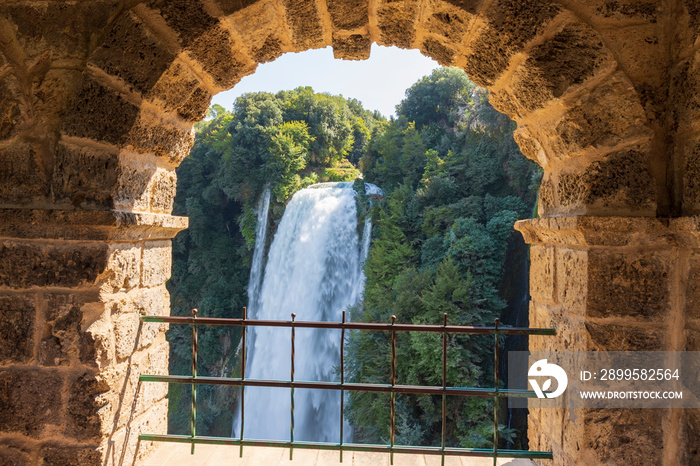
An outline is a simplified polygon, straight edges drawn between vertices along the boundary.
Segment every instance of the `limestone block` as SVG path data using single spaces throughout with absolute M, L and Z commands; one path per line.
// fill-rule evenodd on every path
M 176 173 L 174 169 L 157 169 L 151 182 L 150 209 L 151 212 L 164 213 L 168 214 L 172 212 L 174 199 L 176 192 Z
M 562 247 L 556 248 L 556 279 L 557 301 L 564 309 L 568 313 L 582 314 L 586 308 L 589 294 L 589 276 L 588 253 L 584 251 Z
M 334 29 L 342 29 L 351 30 L 367 26 L 369 22 L 368 14 L 369 10 L 369 5 L 367 0 L 340 0 L 338 1 L 328 2 L 328 11 L 330 15 L 332 24 Z
M 546 106 L 551 100 L 563 97 L 566 93 L 582 87 L 588 80 L 597 75 L 611 72 L 617 65 L 614 56 L 603 44 L 601 37 L 590 27 L 578 23 L 569 25 L 548 40 L 530 50 L 528 59 L 516 71 L 506 86 L 510 90 L 504 94 L 500 89 L 490 94 L 490 102 L 497 108 L 501 108 L 504 104 L 514 106 L 515 113 L 512 117 L 521 118 L 533 111 Z M 511 98 L 512 102 L 504 103 Z
M 556 298 L 555 291 L 555 248 L 551 246 L 533 245 L 530 249 L 530 294 L 534 300 L 544 303 L 554 303 Z
M 669 257 L 661 252 L 642 252 L 635 254 L 626 251 L 616 252 L 608 249 L 592 248 L 588 254 L 588 278 L 586 314 L 593 317 L 613 317 L 628 316 L 648 320 L 660 320 L 669 312 L 670 300 L 670 274 L 673 267 Z
M 35 295 L 27 294 L 8 294 L 0 295 L 0 363 L 4 364 L 19 363 L 26 363 L 33 357 L 34 349 L 34 331 L 36 311 L 35 312 L 36 300 Z
M 138 92 L 145 94 L 149 92 L 176 57 L 164 46 L 159 42 L 133 13 L 127 10 L 120 15 L 114 23 L 110 31 L 90 56 L 89 63 L 122 80 Z
M 122 244 L 118 243 L 110 246 L 110 252 L 106 269 L 101 279 L 102 289 L 113 293 L 122 290 L 127 290 L 139 286 L 141 271 L 141 244 L 126 243 Z
M 188 155 L 194 141 L 194 136 L 190 128 L 177 125 L 170 121 L 166 121 L 154 113 L 143 109 L 126 137 L 124 144 L 137 153 L 154 153 L 158 156 L 164 158 L 167 162 L 175 167 Z
M 602 26 L 617 27 L 642 23 L 655 24 L 657 23 L 660 11 L 658 2 L 654 0 L 617 1 L 601 0 L 589 0 L 586 2 L 587 10 L 591 15 L 591 21 Z M 568 0 L 561 3 L 568 4 L 572 4 L 576 1 Z
M 286 11 L 286 21 L 290 29 L 295 51 L 301 51 L 309 49 L 320 48 L 324 46 L 323 30 L 314 0 L 283 0 L 282 3 Z
M 177 110 L 177 114 L 182 118 L 188 121 L 193 122 L 200 121 L 205 118 L 208 108 L 211 102 L 212 96 L 211 92 L 202 87 L 198 87 L 189 97 Z
M 426 13 L 427 17 L 423 25 L 424 30 L 430 33 L 454 44 L 460 44 L 469 31 L 474 22 L 474 9 L 479 2 L 473 2 L 471 12 L 453 4 L 436 0 L 431 0 L 428 4 L 430 9 Z
M 259 2 L 255 0 L 213 0 L 216 4 L 223 13 L 225 15 L 229 15 L 237 12 L 243 9 L 246 9 L 250 6 Z
M 580 172 L 573 166 L 559 174 L 557 190 L 561 208 L 573 213 L 577 212 L 595 215 L 635 214 L 653 216 L 656 211 L 656 195 L 655 182 L 648 169 L 647 161 L 648 157 L 643 147 L 612 153 L 603 160 L 593 162 Z
M 5 75 L 0 81 L 0 140 L 8 139 L 16 134 L 21 124 L 27 120 L 26 110 L 27 112 L 26 104 L 21 97 L 20 84 L 14 76 L 10 75 Z
M 56 202 L 64 201 L 78 207 L 84 204 L 104 208 L 113 208 L 113 195 L 119 175 L 118 153 L 103 151 L 98 149 L 74 146 L 66 143 L 59 143 L 56 151 L 52 182 L 52 190 Z
M 377 19 L 380 32 L 379 44 L 387 46 L 394 45 L 401 48 L 410 48 L 415 38 L 416 32 L 416 24 L 419 12 L 418 4 L 415 2 L 393 2 L 384 0 L 379 2 L 377 12 Z
M 355 60 L 363 60 L 370 57 L 371 41 L 368 35 L 356 34 L 345 35 L 340 33 L 334 33 L 332 42 L 334 58 L 338 59 Z
M 64 444 L 48 444 L 40 450 L 40 457 L 43 465 L 62 466 L 89 465 L 96 465 L 101 464 L 101 452 L 95 447 L 73 446 L 67 446 Z
M 83 312 L 83 319 L 81 323 L 81 329 L 85 329 L 82 337 L 85 342 L 83 348 L 85 348 L 83 359 L 90 362 L 88 364 L 104 370 L 110 367 L 115 359 L 115 345 L 112 322 L 109 309 L 107 309 L 103 303 L 95 303 L 86 305 L 81 308 Z
M 176 110 L 187 101 L 200 84 L 200 80 L 191 69 L 180 60 L 175 60 L 162 74 L 150 90 L 146 93 L 145 97 L 168 112 Z
M 87 303 L 95 302 L 99 299 L 96 291 L 92 293 L 47 293 L 46 300 L 44 318 L 37 356 L 38 363 L 45 366 L 64 366 L 81 363 L 90 364 L 94 363 L 94 349 L 91 345 L 91 339 L 83 330 L 83 308 Z
M 15 466 L 16 465 L 24 465 L 31 464 L 30 452 L 26 448 L 26 446 L 12 444 L 7 440 L 0 445 L 0 464 Z
M 432 58 L 437 61 L 440 65 L 445 66 L 452 65 L 456 55 L 455 50 L 439 41 L 430 37 L 423 41 L 421 48 L 423 54 Z
M 286 35 L 284 19 L 280 15 L 276 3 L 269 0 L 262 0 L 251 4 L 245 10 L 232 15 L 225 20 L 233 26 L 239 37 L 246 37 L 244 45 L 256 62 L 261 63 L 271 61 L 282 54 L 282 43 L 287 41 L 280 39 Z
M 68 58 L 85 58 L 90 48 L 90 41 L 97 36 L 108 21 L 110 17 L 120 6 L 117 1 L 88 1 L 71 3 L 61 2 L 32 3 L 28 4 L 20 3 L 4 3 L 0 9 L 0 15 L 10 20 L 13 28 L 12 32 L 24 52 L 32 58 L 44 54 L 48 51 L 55 57 Z
M 84 76 L 80 70 L 72 69 L 52 69 L 32 80 L 31 95 L 31 102 L 32 112 L 47 128 L 51 132 L 60 127 L 62 121 L 73 102 L 73 100 L 81 85 Z
M 583 448 L 588 449 L 594 455 L 598 464 L 663 464 L 664 450 L 664 430 L 660 428 L 667 414 L 665 409 L 657 409 L 627 408 L 625 409 L 591 409 L 586 411 L 583 417 L 584 431 L 583 442 Z
M 482 86 L 492 85 L 501 74 L 505 71 L 512 56 L 523 49 L 526 43 L 543 32 L 546 27 L 561 11 L 561 7 L 555 3 L 540 0 L 524 2 L 516 0 L 501 0 L 493 2 L 483 14 L 487 24 L 478 32 L 478 36 L 470 46 L 472 52 L 467 57 L 466 72 L 474 82 Z
M 25 204 L 37 199 L 46 197 L 49 192 L 48 182 L 45 170 L 41 169 L 37 162 L 40 158 L 38 149 L 32 144 L 25 143 L 20 140 L 16 139 L 11 143 L 0 147 L 0 177 L 3 181 L 0 185 L 0 199 L 15 204 Z M 3 110 L 0 96 L 0 114 Z
M 626 326 L 608 323 L 585 322 L 585 326 L 590 342 L 589 350 L 614 351 L 663 351 L 668 349 L 667 344 L 668 340 L 665 334 L 660 330 L 646 326 Z
M 146 242 L 143 251 L 143 267 L 141 279 L 141 285 L 145 287 L 149 287 L 161 285 L 170 279 L 172 264 L 172 249 L 170 240 Z
M 682 432 L 681 447 L 679 453 L 678 464 L 700 464 L 700 409 L 691 409 L 687 408 L 683 410 L 682 419 Z
M 187 48 L 210 29 L 218 24 L 218 20 L 207 13 L 201 1 L 175 0 L 164 2 L 157 5 L 161 15 L 169 27 L 173 29 L 179 36 L 182 46 Z
M 241 78 L 253 72 L 257 64 L 252 63 L 240 50 L 227 30 L 217 25 L 198 38 L 187 50 L 191 55 L 195 59 L 201 64 L 203 69 L 212 76 L 215 85 L 222 89 L 229 89 L 239 82 Z
M 683 211 L 684 215 L 696 215 L 700 213 L 700 137 L 698 139 L 679 144 L 676 150 L 680 158 L 684 159 L 685 165 L 683 172 Z
M 678 63 L 669 70 L 670 77 L 669 96 L 674 105 L 673 111 L 674 122 L 681 131 L 691 131 L 694 124 L 700 117 L 700 50 L 692 56 Z
M 115 208 L 126 211 L 147 211 L 150 205 L 153 180 L 158 169 L 156 165 L 144 157 L 140 158 L 138 157 L 128 156 L 123 154 L 120 158 L 119 163 L 119 176 L 118 183 L 114 197 L 114 204 Z
M 130 423 L 128 428 L 123 428 L 116 432 L 111 438 L 112 442 L 108 445 L 103 445 L 101 449 L 104 451 L 105 460 L 103 464 L 110 466 L 115 466 L 121 464 L 140 464 L 153 450 L 155 446 L 153 442 L 139 442 L 138 437 L 140 433 L 160 433 L 165 434 L 167 431 L 167 400 L 163 400 L 151 407 L 148 412 L 134 418 Z
M 109 433 L 111 427 L 107 419 L 103 419 L 100 415 L 100 410 L 108 404 L 109 386 L 103 381 L 96 379 L 93 373 L 86 372 L 69 382 L 69 397 L 66 411 L 67 425 L 66 434 L 76 439 L 83 441 L 90 440 L 99 441 L 105 434 Z
M 651 137 L 651 131 L 646 125 L 646 118 L 635 89 L 626 77 L 620 74 L 616 74 L 591 92 L 586 94 L 574 103 L 573 107 L 554 124 L 555 128 L 547 129 L 553 135 L 547 139 L 551 147 L 549 153 L 554 155 L 557 161 L 564 161 L 571 157 L 579 156 L 587 149 L 598 151 L 610 149 L 627 140 L 638 138 Z
M 63 130 L 68 135 L 102 141 L 119 146 L 125 143 L 127 137 L 139 114 L 139 107 L 128 101 L 118 92 L 99 83 L 90 76 L 86 76 L 82 87 L 77 96 L 73 107 L 64 121 Z
M 139 315 L 151 315 L 162 316 L 170 314 L 170 295 L 164 285 L 158 287 L 141 289 L 135 301 L 134 306 Z M 139 341 L 139 349 L 145 348 L 153 343 L 162 334 L 168 329 L 168 324 L 162 323 L 145 323 L 141 325 Z
M 125 313 L 117 317 L 114 323 L 115 347 L 117 360 L 120 361 L 130 357 L 137 347 L 140 330 L 139 314 L 135 313 Z
M 56 371 L 17 368 L 0 369 L 0 433 L 12 432 L 35 438 L 39 438 L 53 432 L 60 432 L 63 416 L 63 405 L 61 397 L 64 380 Z
M 94 283 L 98 276 L 104 269 L 108 253 L 108 246 L 103 243 L 63 244 L 59 242 L 47 244 L 5 240 L 0 240 L 0 285 L 18 288 L 26 288 L 32 286 L 52 286 L 73 287 L 85 284 Z

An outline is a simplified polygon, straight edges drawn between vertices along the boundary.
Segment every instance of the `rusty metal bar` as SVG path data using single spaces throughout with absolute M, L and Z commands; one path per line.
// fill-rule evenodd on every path
M 290 421 L 290 447 L 289 458 L 291 462 L 293 458 L 294 432 L 294 371 L 295 349 L 295 330 L 294 323 L 296 315 L 297 314 L 293 313 L 291 315 L 292 320 L 291 333 L 291 384 L 291 392 L 290 415 L 291 413 Z
M 341 389 L 340 400 L 340 451 L 340 462 L 343 463 L 343 447 L 344 425 L 344 390 Z M 340 358 L 340 375 L 341 387 L 344 383 L 344 349 L 345 331 L 344 327 L 341 331 Z M 344 324 L 346 321 L 346 311 L 342 310 L 342 323 Z
M 497 317 L 494 322 L 494 326 L 496 329 L 496 333 L 494 333 L 494 374 L 495 390 L 496 392 L 493 403 L 494 415 L 494 422 L 493 426 L 494 430 L 493 436 L 494 462 L 494 466 L 496 466 L 496 463 L 498 455 L 498 422 L 499 400 L 499 388 L 500 384 L 499 369 L 499 336 L 498 329 L 500 321 Z
M 447 389 L 447 333 L 443 331 L 442 340 L 442 385 L 443 389 Z M 442 424 L 441 443 L 441 447 L 444 452 L 446 445 L 446 395 L 443 391 L 442 398 L 441 414 Z M 444 312 L 443 319 L 443 328 L 447 327 L 448 314 Z M 445 459 L 445 455 L 443 454 L 441 458 L 441 466 L 444 466 Z
M 197 327 L 196 320 L 198 312 L 196 308 L 191 311 L 193 318 L 192 329 L 192 375 L 193 383 L 197 378 L 197 362 L 198 350 Z M 190 420 L 191 434 L 193 440 L 196 436 L 196 393 L 197 395 L 196 386 L 198 384 L 192 383 L 191 388 L 191 416 Z M 191 455 L 194 455 L 195 449 L 195 444 L 192 440 L 191 446 Z
M 242 352 L 241 375 L 241 380 L 245 380 L 246 354 L 246 328 L 245 323 L 242 327 Z M 241 409 L 240 424 L 240 440 L 243 441 L 244 431 L 244 419 L 245 397 L 245 387 L 241 387 L 241 401 L 240 405 Z M 247 317 L 247 307 L 243 307 L 243 322 L 245 322 Z M 239 457 L 243 458 L 243 443 L 241 443 L 239 453 Z
M 441 325 L 425 324 L 396 324 L 386 323 L 347 322 L 295 321 L 293 327 L 300 328 L 336 329 L 371 331 L 443 333 L 445 331 L 450 334 L 493 334 L 497 331 L 495 327 L 484 326 L 480 327 L 452 325 L 445 328 Z M 292 322 L 279 320 L 264 320 L 229 318 L 198 317 L 197 325 L 228 326 L 243 326 L 292 328 Z M 500 335 L 556 335 L 555 328 L 502 327 L 497 330 Z M 183 316 L 140 316 L 141 321 L 148 322 L 183 324 L 194 324 L 194 318 Z
M 391 385 L 392 389 L 390 393 L 391 421 L 390 444 L 392 449 L 390 453 L 390 464 L 393 465 L 394 455 L 393 449 L 395 441 L 395 397 L 396 393 L 393 389 L 396 384 L 396 334 L 393 328 L 396 319 L 396 315 L 391 315 L 391 324 L 392 328 L 391 335 Z
M 492 449 L 461 448 L 447 448 L 443 451 L 440 447 L 391 446 L 385 445 L 361 444 L 345 443 L 342 448 L 347 451 L 374 452 L 391 452 L 405 454 L 424 454 L 433 455 L 464 456 L 489 458 L 494 454 Z M 218 445 L 238 445 L 243 444 L 247 446 L 277 447 L 286 448 L 292 446 L 292 442 L 263 440 L 247 440 L 241 441 L 237 439 L 220 437 L 211 437 L 201 436 L 194 439 L 194 443 Z M 518 450 L 499 450 L 499 457 L 508 458 L 553 459 L 553 452 Z M 189 443 L 191 440 L 189 436 L 183 435 L 153 434 L 140 434 L 139 439 L 143 441 L 156 441 L 180 443 Z M 293 442 L 294 448 L 322 450 L 339 450 L 340 444 L 319 442 Z

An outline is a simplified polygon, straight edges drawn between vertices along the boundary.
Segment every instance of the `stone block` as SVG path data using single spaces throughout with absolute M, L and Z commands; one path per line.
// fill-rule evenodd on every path
M 245 11 L 230 16 L 225 20 L 235 28 L 238 37 L 245 37 L 244 45 L 247 49 L 250 56 L 258 63 L 271 61 L 280 55 L 284 43 L 288 43 L 289 39 L 285 38 L 287 29 L 283 15 L 276 3 L 270 0 L 263 0 L 254 3 L 247 7 Z
M 651 131 L 646 125 L 646 118 L 635 89 L 626 77 L 616 74 L 606 82 L 575 102 L 572 108 L 556 122 L 552 132 L 553 136 L 548 139 L 551 145 L 551 152 L 559 162 L 578 155 L 588 149 L 599 151 L 612 148 L 627 140 L 651 136 Z
M 500 0 L 492 3 L 484 13 L 486 24 L 479 32 L 477 37 L 471 45 L 472 52 L 468 55 L 465 70 L 472 80 L 482 86 L 492 85 L 501 74 L 505 71 L 512 56 L 523 49 L 526 43 L 541 33 L 561 11 L 561 7 L 555 3 L 540 0 L 524 2 L 516 0 Z
M 238 51 L 238 46 L 233 40 L 228 31 L 220 26 L 216 26 L 208 31 L 196 40 L 187 50 L 190 55 L 200 63 L 203 69 L 212 76 L 215 84 L 222 89 L 229 89 L 239 82 L 241 78 L 254 72 L 256 64 L 250 63 L 248 58 Z
M 170 314 L 170 295 L 164 285 L 153 288 L 142 289 L 135 300 L 134 307 L 138 315 L 149 315 L 164 316 Z M 140 333 L 138 345 L 140 350 L 154 343 L 160 335 L 165 333 L 168 328 L 168 324 L 162 323 L 143 323 L 140 329 Z
M 99 441 L 109 432 L 111 427 L 106 420 L 101 418 L 100 411 L 108 404 L 109 386 L 104 382 L 97 379 L 89 372 L 85 372 L 69 383 L 69 397 L 66 411 L 67 425 L 66 434 L 81 441 Z
M 682 435 L 680 448 L 678 454 L 678 464 L 700 464 L 700 409 L 696 408 L 692 409 L 686 408 L 681 416 Z
M 587 2 L 588 9 L 592 14 L 593 21 L 602 25 L 615 26 L 644 23 L 653 24 L 657 23 L 659 10 L 659 3 L 653 0 L 642 0 L 621 2 L 617 1 L 603 0 L 595 0 Z
M 102 288 L 112 293 L 120 291 L 124 291 L 139 286 L 141 275 L 141 245 L 125 243 L 111 246 L 106 270 L 101 278 Z
M 19 363 L 26 363 L 33 357 L 34 349 L 34 334 L 36 298 L 32 295 L 8 294 L 0 296 L 0 363 L 4 364 Z
M 129 358 L 138 346 L 138 341 L 140 333 L 140 325 L 139 314 L 135 313 L 125 313 L 116 318 L 114 324 L 115 346 L 116 356 L 119 361 Z
M 282 2 L 286 12 L 286 21 L 291 29 L 293 42 L 295 51 L 301 51 L 309 49 L 320 48 L 324 46 L 323 30 L 317 10 L 315 2 L 311 0 L 285 0 Z
M 648 320 L 660 320 L 669 312 L 671 261 L 665 254 L 656 252 L 642 252 L 634 254 L 627 251 L 617 252 L 606 249 L 592 248 L 588 254 L 588 281 L 586 314 L 593 317 L 613 317 L 628 316 Z
M 0 177 L 3 181 L 0 185 L 0 199 L 16 204 L 25 204 L 39 198 L 46 198 L 49 192 L 49 188 L 45 169 L 41 169 L 37 162 L 40 158 L 40 154 L 35 146 L 17 140 L 11 144 L 0 148 Z M 0 102 L 0 112 L 2 112 L 2 102 Z
M 556 279 L 557 301 L 564 309 L 568 313 L 582 314 L 586 308 L 589 294 L 588 253 L 581 250 L 558 247 L 556 251 Z
M 393 2 L 384 0 L 378 4 L 377 16 L 378 26 L 380 30 L 380 37 L 379 44 L 387 46 L 393 45 L 402 48 L 411 48 L 412 44 L 415 39 L 416 31 L 416 25 L 418 14 L 418 5 L 414 3 L 402 2 Z
M 35 438 L 39 438 L 48 433 L 60 431 L 63 417 L 63 406 L 61 395 L 63 388 L 63 378 L 57 372 L 32 369 L 9 369 L 0 369 L 0 432 L 5 433 L 11 432 Z
M 616 152 L 599 161 L 593 162 L 580 172 L 561 172 L 558 177 L 558 191 L 560 206 L 568 208 L 570 212 L 579 212 L 591 215 L 610 215 L 621 214 L 654 215 L 656 211 L 656 184 L 649 171 L 647 162 L 648 156 L 642 148 Z
M 126 99 L 118 92 L 103 85 L 90 76 L 86 74 L 82 87 L 75 100 L 74 105 L 64 121 L 63 130 L 68 135 L 102 141 L 119 146 L 124 144 L 131 129 L 137 119 L 139 112 L 139 107 Z
M 515 116 L 521 118 L 535 110 L 545 107 L 551 100 L 560 98 L 573 89 L 582 87 L 591 77 L 610 72 L 618 65 L 611 52 L 605 47 L 601 38 L 593 29 L 580 23 L 567 26 L 548 40 L 529 51 L 529 57 L 523 65 L 517 69 L 507 85 L 509 92 L 496 91 L 490 95 L 490 101 L 496 105 L 508 99 L 512 99 L 516 109 Z
M 151 287 L 163 284 L 170 279 L 172 266 L 172 251 L 170 239 L 163 241 L 146 242 L 143 251 L 143 267 L 141 279 L 141 285 L 145 287 Z
M 64 444 L 48 444 L 41 449 L 39 456 L 43 465 L 59 466 L 92 465 L 98 465 L 102 464 L 102 453 L 97 449 L 97 444 L 95 447 L 73 446 L 68 446 Z
M 51 293 L 47 295 L 46 306 L 44 321 L 37 357 L 39 364 L 47 366 L 63 366 L 81 363 L 89 364 L 94 363 L 94 348 L 91 347 L 92 341 L 84 332 L 82 323 L 84 314 L 82 308 L 87 302 L 94 302 L 98 300 L 97 292 L 84 294 L 68 293 Z
M 437 0 L 431 0 L 429 3 L 429 12 L 426 12 L 427 17 L 424 24 L 425 31 L 442 38 L 454 44 L 460 44 L 473 24 L 474 18 L 474 11 L 468 12 L 461 8 L 448 3 Z
M 352 30 L 368 26 L 369 22 L 369 4 L 367 0 L 341 0 L 328 3 L 328 10 L 334 30 L 343 29 L 348 30 Z
M 683 215 L 695 215 L 700 214 L 700 140 L 696 141 L 690 141 L 682 145 L 676 149 L 680 157 L 684 159 L 685 165 L 683 172 Z
M 151 90 L 165 71 L 169 68 L 175 57 L 166 47 L 159 42 L 133 13 L 127 10 L 119 16 L 108 33 L 90 56 L 89 63 L 120 79 L 139 92 L 145 94 Z
M 0 140 L 8 139 L 16 134 L 21 124 L 28 120 L 25 112 L 27 111 L 26 104 L 21 97 L 22 93 L 20 89 L 20 84 L 16 78 L 10 74 L 0 79 Z
M 582 441 L 582 447 L 594 455 L 597 464 L 664 464 L 664 431 L 661 427 L 667 415 L 667 410 L 657 409 L 625 408 L 627 409 L 588 409 L 583 416 L 584 434 Z
M 140 433 L 160 433 L 165 434 L 167 431 L 167 418 L 168 404 L 166 399 L 151 407 L 148 412 L 134 418 L 130 423 L 129 428 L 122 428 L 111 436 L 113 441 L 107 448 L 107 456 L 111 458 L 123 459 L 123 464 L 139 464 L 144 463 L 147 456 L 152 452 L 155 447 L 154 442 L 139 442 L 138 437 Z
M 71 106 L 83 80 L 83 74 L 80 70 L 72 69 L 50 69 L 43 75 L 32 80 L 31 95 L 31 101 L 32 113 L 46 126 L 48 131 L 54 131 L 60 128 L 63 119 Z
M 200 80 L 189 67 L 179 60 L 175 60 L 163 73 L 145 96 L 152 102 L 158 105 L 166 111 L 170 112 L 175 110 L 182 106 L 190 97 L 200 84 Z
M 125 143 L 133 151 L 141 153 L 153 153 L 164 159 L 173 166 L 177 167 L 189 153 L 194 141 L 194 136 L 190 128 L 181 127 L 170 121 L 166 121 L 151 112 L 142 111 L 126 138 Z
M 31 464 L 31 452 L 24 446 L 20 443 L 14 444 L 7 440 L 0 442 L 0 464 L 7 466 L 23 466 Z
M 423 54 L 432 58 L 443 66 L 449 66 L 453 64 L 456 54 L 454 50 L 441 42 L 433 38 L 427 38 L 422 42 L 421 50 Z
M 0 245 L 0 285 L 16 288 L 25 288 L 33 286 L 50 286 L 73 287 L 86 284 L 94 283 L 99 274 L 104 270 L 107 257 L 107 245 L 98 243 L 84 244 L 77 245 L 56 243 L 46 244 L 1 240 Z
M 369 58 L 370 55 L 371 43 L 369 36 L 361 34 L 352 34 L 345 36 L 334 32 L 333 37 L 333 50 L 334 58 L 338 59 L 355 60 L 363 60 Z
M 201 1 L 176 0 L 172 0 L 167 2 L 163 2 L 158 5 L 161 15 L 169 27 L 173 29 L 178 35 L 181 43 L 186 49 L 191 45 L 199 38 L 212 28 L 217 26 L 218 20 L 207 13 Z
M 660 330 L 651 327 L 643 326 L 628 326 L 606 323 L 585 322 L 585 327 L 590 343 L 589 350 L 613 351 L 661 351 L 668 350 L 667 344 L 668 340 L 665 334 Z
M 212 98 L 212 93 L 202 87 L 197 87 L 189 97 L 177 110 L 177 114 L 184 119 L 191 122 L 198 122 L 205 118 L 209 106 Z
M 530 248 L 530 294 L 534 300 L 544 303 L 554 303 L 556 298 L 555 293 L 555 248 L 551 246 L 533 245 Z
M 214 0 L 214 1 L 224 15 L 230 15 L 257 3 L 256 0 Z
M 113 208 L 113 196 L 119 175 L 119 167 L 118 154 L 97 149 L 74 146 L 60 142 L 56 151 L 52 182 L 52 190 L 56 202 L 66 201 L 77 208 L 83 205 L 94 206 L 105 209 Z
M 120 7 L 119 3 L 115 1 L 87 1 L 74 3 L 66 2 L 55 2 L 22 4 L 18 3 L 4 3 L 0 9 L 0 15 L 9 18 L 14 29 L 13 33 L 20 47 L 30 57 L 36 57 L 49 52 L 56 57 L 84 59 L 90 49 L 90 41 L 97 37 L 110 18 Z
M 127 211 L 146 211 L 150 208 L 152 181 L 158 168 L 155 164 L 133 157 L 121 156 L 120 160 L 118 185 L 114 197 L 114 202 L 115 208 Z
M 273 34 L 268 36 L 260 46 L 255 48 L 251 52 L 254 60 L 258 63 L 265 63 L 270 62 L 281 56 L 283 53 L 283 45 L 281 40 L 278 36 Z
M 150 207 L 150 212 L 164 213 L 168 214 L 172 212 L 174 199 L 176 192 L 176 173 L 174 169 L 158 169 L 155 173 L 151 184 Z

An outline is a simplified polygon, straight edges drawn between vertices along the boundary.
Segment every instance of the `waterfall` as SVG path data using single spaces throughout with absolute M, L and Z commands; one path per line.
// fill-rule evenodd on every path
M 257 210 L 257 220 L 255 245 L 248 286 L 248 315 L 254 315 L 259 304 L 260 295 L 264 266 L 264 256 L 271 191 L 269 185 L 266 185 L 258 203 Z
M 361 267 L 368 252 L 372 222 L 366 221 L 361 244 L 357 231 L 357 211 L 352 183 L 322 183 L 297 192 L 287 206 L 270 248 L 258 299 L 251 307 L 250 319 L 290 320 L 293 312 L 297 320 L 316 321 L 340 321 L 342 311 L 357 303 L 363 293 L 364 279 Z M 245 439 L 290 440 L 290 389 L 247 387 L 245 391 Z M 338 442 L 340 433 L 340 392 L 332 391 L 295 389 L 294 440 L 306 441 Z M 339 381 L 337 371 L 340 361 L 340 330 L 297 329 L 295 339 L 295 381 Z M 250 343 L 246 378 L 290 380 L 290 358 L 291 340 L 290 329 L 254 327 L 248 329 Z M 234 435 L 239 436 L 238 412 L 235 418 Z

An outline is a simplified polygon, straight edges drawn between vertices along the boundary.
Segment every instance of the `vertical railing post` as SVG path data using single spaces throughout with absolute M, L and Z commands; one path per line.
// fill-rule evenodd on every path
M 391 334 L 391 387 L 392 387 L 390 396 L 391 412 L 390 454 L 390 464 L 393 465 L 394 455 L 395 429 L 395 394 L 394 387 L 396 384 L 396 333 L 393 327 L 396 319 L 396 315 L 391 315 L 391 327 L 392 325 Z
M 290 412 L 290 456 L 289 454 L 290 462 L 293 458 L 294 429 L 294 388 L 293 384 L 294 380 L 294 371 L 295 349 L 295 330 L 294 323 L 296 315 L 295 313 L 291 313 L 291 320 L 292 324 L 291 329 L 291 380 L 290 380 L 292 384 L 291 389 Z
M 494 348 L 494 374 L 495 388 L 494 407 L 493 442 L 494 456 L 493 465 L 497 466 L 498 450 L 498 423 L 499 401 L 499 388 L 500 384 L 499 369 L 499 332 L 498 330 L 500 321 L 497 317 L 494 322 L 495 329 L 494 334 L 495 341 Z
M 346 317 L 346 312 L 344 309 L 342 312 L 342 322 L 343 326 L 341 329 L 340 360 L 340 381 L 342 387 L 344 384 L 344 341 Z M 341 396 L 340 401 L 340 462 L 343 463 L 343 448 L 344 426 L 343 418 L 344 412 L 344 390 L 341 389 L 340 396 Z
M 442 422 L 441 448 L 442 450 L 441 465 L 444 466 L 445 460 L 446 434 L 446 398 L 447 376 L 447 332 L 446 330 L 448 318 L 448 314 L 444 313 L 443 317 L 442 350 L 442 361 L 443 365 L 442 370 L 442 389 L 443 387 L 441 412 Z
M 246 330 L 247 308 L 243 306 L 242 344 L 241 376 L 241 381 L 245 380 L 246 356 Z M 241 385 L 241 405 L 240 428 L 240 441 L 241 441 L 239 453 L 239 458 L 243 456 L 244 421 L 245 397 L 245 386 Z
M 193 317 L 192 332 L 192 372 L 193 382 L 197 377 L 197 362 L 198 350 L 197 327 L 196 320 L 198 313 L 198 309 L 194 308 L 191 312 Z M 191 453 L 193 456 L 195 449 L 196 425 L 196 398 L 197 384 L 192 383 L 191 394 Z

